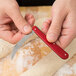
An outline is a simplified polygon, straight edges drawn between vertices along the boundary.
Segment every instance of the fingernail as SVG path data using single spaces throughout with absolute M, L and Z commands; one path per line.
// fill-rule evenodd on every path
M 32 29 L 30 25 L 26 25 L 25 27 L 24 25 L 24 31 L 25 33 L 29 33 L 33 30 Z
M 52 33 L 47 35 L 47 39 L 49 42 L 53 42 L 57 39 L 56 38 L 55 34 Z

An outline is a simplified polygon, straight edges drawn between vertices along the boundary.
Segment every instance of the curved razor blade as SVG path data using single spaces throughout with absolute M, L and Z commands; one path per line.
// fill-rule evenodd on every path
M 13 51 L 11 57 L 12 60 L 13 58 L 20 47 L 22 47 L 24 43 L 28 38 L 34 34 L 34 31 L 31 31 L 33 32 L 28 35 L 24 36 L 25 37 L 21 39 L 23 40 L 21 40 L 14 46 Z

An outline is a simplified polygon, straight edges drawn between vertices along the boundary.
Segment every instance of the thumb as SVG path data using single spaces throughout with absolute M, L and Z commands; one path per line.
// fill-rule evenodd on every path
M 64 16 L 60 17 L 60 13 L 58 12 L 59 13 L 55 12 L 54 12 L 52 16 L 52 22 L 49 29 L 47 33 L 47 40 L 50 42 L 55 42 L 58 38 L 60 34 L 63 21 L 64 21 Z
M 17 3 L 14 3 L 16 4 L 8 8 L 7 13 L 9 17 L 10 15 L 11 20 L 12 19 L 16 26 L 22 33 L 27 34 L 31 32 L 32 30 L 31 26 L 28 24 L 21 14 L 19 7 Z M 10 12 L 10 10 L 11 10 L 11 11 Z

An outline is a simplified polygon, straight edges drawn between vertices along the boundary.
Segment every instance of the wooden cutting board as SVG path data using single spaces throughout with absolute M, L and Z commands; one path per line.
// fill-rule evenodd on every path
M 51 76 L 63 65 L 75 54 L 76 54 L 76 39 L 74 40 L 73 40 L 71 44 L 65 49 L 69 54 L 69 59 L 65 60 L 63 60 L 56 55 L 53 51 L 48 55 L 42 59 L 33 67 L 31 67 L 33 68 L 23 73 L 21 76 Z M 30 13 L 34 15 L 36 20 L 35 24 L 40 27 L 41 26 L 42 26 L 43 21 L 47 18 L 51 17 L 51 7 L 49 6 L 50 7 L 45 6 L 43 7 L 21 7 L 20 9 L 22 13 L 22 14 L 24 17 L 26 13 Z

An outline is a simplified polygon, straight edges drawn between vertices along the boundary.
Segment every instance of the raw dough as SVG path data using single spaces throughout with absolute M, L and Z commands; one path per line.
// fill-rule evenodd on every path
M 12 49 L 14 45 L 9 43 L 8 42 L 1 39 L 0 40 L 0 58 L 6 57 L 12 50 Z
M 38 38 L 37 38 L 33 40 L 28 43 L 21 48 L 19 50 L 16 54 L 13 60 L 10 59 L 10 56 L 9 56 L 5 58 L 0 61 L 0 76 L 19 76 L 24 72 L 25 72 L 29 69 L 30 69 L 41 59 L 45 56 L 49 54 L 51 51 L 50 47 L 49 49 L 47 45 L 46 47 L 46 44 Z
M 69 61 L 56 72 L 55 75 L 52 76 L 76 76 L 76 53 Z

